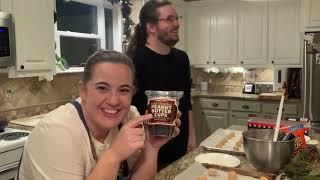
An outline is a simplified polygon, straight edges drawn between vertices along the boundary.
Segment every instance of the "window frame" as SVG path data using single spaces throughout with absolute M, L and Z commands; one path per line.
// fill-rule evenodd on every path
M 61 56 L 60 36 L 70 37 L 79 38 L 100 39 L 101 50 L 106 48 L 105 27 L 105 20 L 104 9 L 111 9 L 112 11 L 113 25 L 113 50 L 117 51 L 122 52 L 122 31 L 123 23 L 122 25 L 121 5 L 117 4 L 112 5 L 111 3 L 103 0 L 65 0 L 68 1 L 72 1 L 95 6 L 97 7 L 97 18 L 98 34 L 92 34 L 75 32 L 65 31 L 61 31 L 57 29 L 57 23 L 54 24 L 54 31 L 56 47 L 55 52 L 60 58 Z

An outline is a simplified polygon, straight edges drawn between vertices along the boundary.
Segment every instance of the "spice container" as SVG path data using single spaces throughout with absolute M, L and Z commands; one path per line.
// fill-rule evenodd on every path
M 151 133 L 153 136 L 172 137 L 174 136 L 175 130 L 176 125 L 175 124 L 177 117 L 178 110 L 179 100 L 183 95 L 183 91 L 154 91 L 148 90 L 144 92 L 147 96 L 148 100 L 148 109 L 147 107 L 148 113 L 149 113 L 153 115 L 152 119 L 148 121 L 148 125 Z

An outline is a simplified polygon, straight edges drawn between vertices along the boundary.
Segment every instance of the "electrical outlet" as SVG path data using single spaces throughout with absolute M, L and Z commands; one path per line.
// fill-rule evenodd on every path
M 12 90 L 10 89 L 5 89 L 4 92 L 4 102 L 10 102 L 12 99 Z

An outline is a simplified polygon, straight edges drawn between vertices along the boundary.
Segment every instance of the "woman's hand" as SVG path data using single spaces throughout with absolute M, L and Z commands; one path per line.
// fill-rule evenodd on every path
M 152 115 L 150 114 L 146 115 L 140 116 L 130 121 L 121 128 L 116 138 L 112 143 L 109 149 L 108 150 L 112 152 L 112 153 L 119 162 L 124 160 L 126 159 L 136 151 L 145 147 L 145 133 L 143 128 L 142 127 L 143 122 L 152 119 Z
M 149 129 L 148 125 L 145 125 L 146 139 L 146 145 L 147 147 L 151 147 L 157 150 L 158 150 L 171 139 L 175 137 L 180 133 L 180 129 L 179 128 L 181 124 L 181 120 L 179 119 L 181 115 L 181 113 L 182 112 L 178 111 L 178 115 L 176 120 L 175 121 L 175 130 L 174 137 L 168 137 L 152 136 L 149 130 Z

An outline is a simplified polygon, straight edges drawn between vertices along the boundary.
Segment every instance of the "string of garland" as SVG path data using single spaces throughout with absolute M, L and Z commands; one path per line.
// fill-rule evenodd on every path
M 130 17 L 131 12 L 132 0 L 107 0 L 114 5 L 114 4 L 121 3 L 121 11 L 123 19 L 123 34 L 124 42 L 128 42 L 131 36 L 131 28 L 133 27 L 134 23 Z

